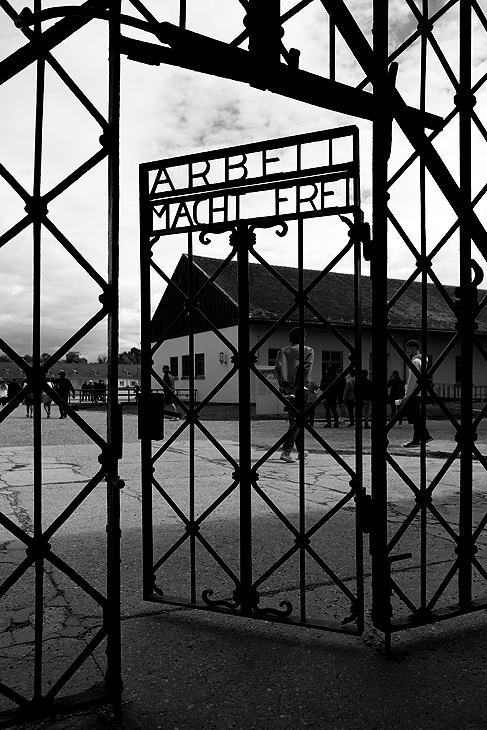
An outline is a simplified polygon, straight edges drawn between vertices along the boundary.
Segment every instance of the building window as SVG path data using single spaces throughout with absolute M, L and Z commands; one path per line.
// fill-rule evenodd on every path
M 205 357 L 203 353 L 198 353 L 200 354 L 195 354 L 195 377 L 205 377 Z
M 205 357 L 204 353 L 197 353 L 194 357 L 194 378 L 201 378 L 205 377 Z M 190 360 L 189 355 L 183 355 L 181 358 L 181 363 L 182 367 L 181 376 L 183 378 L 189 378 L 191 374 L 190 371 Z
M 279 350 L 279 348 L 268 348 L 268 363 L 267 361 L 268 366 L 275 366 L 276 361 Z
M 337 369 L 343 370 L 343 351 L 322 351 L 322 377 L 326 374 L 327 368 L 331 366 L 332 368 Z
M 170 373 L 175 377 L 178 377 L 179 373 L 178 366 L 178 357 L 170 357 L 169 360 Z

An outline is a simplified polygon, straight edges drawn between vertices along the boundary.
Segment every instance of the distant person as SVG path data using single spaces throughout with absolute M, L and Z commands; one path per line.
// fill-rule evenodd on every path
M 364 369 L 361 370 L 360 389 L 362 408 L 362 416 L 364 424 L 364 429 L 370 429 L 370 423 L 369 425 L 372 393 L 372 384 L 368 376 L 368 371 Z M 357 388 L 357 383 L 355 383 L 355 387 Z
M 88 400 L 88 384 L 86 380 L 82 383 L 81 389 L 82 393 L 81 394 L 81 401 L 85 401 Z
M 56 386 L 57 386 L 57 390 L 60 396 L 65 403 L 69 403 L 70 396 L 75 395 L 75 391 L 73 386 L 70 380 L 66 377 L 66 373 L 64 371 L 60 371 L 58 380 Z M 63 405 L 59 404 L 59 408 L 60 414 L 59 418 L 67 418 L 67 410 Z
M 336 376 L 335 368 L 328 366 L 325 374 L 322 378 L 320 384 L 320 389 L 325 393 L 324 402 L 326 422 L 324 427 L 331 427 L 332 423 L 332 417 L 333 415 L 334 427 L 339 429 L 339 418 L 337 406 L 337 385 L 335 384 Z
M 405 448 L 418 447 L 431 441 L 432 437 L 429 432 L 421 416 L 421 412 L 419 392 L 415 392 L 418 381 L 416 375 L 410 367 L 409 370 L 405 390 L 405 395 L 402 403 L 405 407 L 405 411 L 408 422 L 413 426 L 413 436 L 412 440 L 404 445 Z M 422 365 L 422 357 L 419 350 L 419 341 L 412 339 L 406 342 L 405 348 L 407 354 L 415 368 L 420 372 Z
M 8 389 L 6 381 L 2 379 L 0 379 L 0 408 L 3 408 L 8 402 Z
M 315 417 L 316 409 L 313 407 L 309 407 L 315 402 L 319 388 L 318 384 L 313 380 L 308 381 L 308 390 L 307 407 L 309 411 L 308 421 L 309 425 L 314 426 Z
M 24 399 L 24 403 L 26 407 L 26 418 L 34 418 L 34 393 L 30 392 Z M 27 384 L 27 380 L 24 380 L 23 384 L 24 386 Z
M 106 387 L 104 381 L 100 379 L 93 384 L 93 394 L 95 402 L 105 402 L 106 391 Z
M 22 382 L 17 379 L 15 379 L 8 382 L 8 401 L 10 402 L 22 389 Z
M 337 411 L 339 415 L 339 423 L 344 423 L 346 414 L 346 408 L 343 401 L 343 397 L 345 382 L 345 380 L 341 377 L 342 373 L 342 368 L 337 366 L 336 371 L 336 391 Z
M 401 401 L 405 395 L 405 385 L 397 370 L 393 370 L 387 384 L 388 392 L 388 398 L 391 409 L 391 420 L 396 415 L 397 407 L 396 401 Z M 402 425 L 402 417 L 399 417 L 398 421 L 399 425 Z
M 349 373 L 346 377 L 343 396 L 343 401 L 348 413 L 349 418 L 349 422 L 348 426 L 352 428 L 355 424 L 355 379 L 353 373 Z
M 303 364 L 299 362 L 300 351 L 301 333 L 299 328 L 293 328 L 289 333 L 290 344 L 278 351 L 275 366 L 275 374 L 281 391 L 296 408 L 306 407 L 308 395 L 308 386 L 314 358 L 314 350 L 310 347 L 303 344 Z M 302 453 L 303 458 L 307 457 L 308 452 L 304 450 L 304 438 L 302 438 L 298 428 L 292 428 L 296 421 L 296 416 L 292 409 L 288 409 L 290 429 L 282 446 L 281 460 L 290 463 L 294 462 L 291 452 L 296 442 L 297 451 Z M 306 336 L 306 332 L 302 332 L 302 341 Z
M 164 365 L 162 369 L 163 375 L 163 383 L 167 386 L 164 390 L 164 407 L 169 406 L 174 410 L 175 415 L 171 420 L 175 421 L 179 420 L 177 415 L 177 411 L 173 396 L 174 390 L 175 377 L 170 373 L 170 369 L 168 365 Z
M 44 392 L 42 394 L 42 401 L 46 416 L 47 419 L 50 419 L 51 415 L 52 398 L 48 393 Z M 53 377 L 49 374 L 46 380 L 46 384 L 53 389 L 53 384 L 51 378 Z

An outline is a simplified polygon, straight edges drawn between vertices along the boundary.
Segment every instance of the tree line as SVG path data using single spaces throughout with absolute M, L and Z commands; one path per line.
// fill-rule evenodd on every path
M 133 346 L 130 350 L 119 353 L 118 362 L 120 364 L 139 364 L 141 361 L 141 350 Z M 73 364 L 78 363 L 88 363 L 88 360 L 82 356 L 79 352 L 68 352 L 64 360 L 60 360 L 61 363 L 69 363 Z M 98 354 L 96 362 L 100 364 L 107 363 L 108 359 L 107 354 Z M 28 364 L 32 364 L 33 360 L 32 356 L 30 354 L 26 354 L 22 357 Z M 10 358 L 6 355 L 0 352 L 0 362 L 10 362 Z M 41 356 L 41 364 L 51 357 L 50 353 L 45 352 Z

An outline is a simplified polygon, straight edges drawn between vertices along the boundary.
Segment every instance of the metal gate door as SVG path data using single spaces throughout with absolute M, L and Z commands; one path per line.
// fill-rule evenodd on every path
M 147 600 L 306 625 L 335 631 L 362 632 L 363 621 L 362 533 L 358 507 L 363 501 L 361 427 L 354 431 L 353 454 L 340 456 L 315 421 L 332 389 L 343 389 L 346 377 L 361 370 L 360 257 L 361 217 L 359 195 L 358 131 L 354 126 L 340 129 L 146 164 L 140 168 L 141 212 L 142 383 L 140 410 L 142 454 L 144 595 Z M 345 362 L 332 383 L 309 405 L 288 400 L 260 368 L 273 364 L 277 350 L 286 344 L 290 328 L 307 329 L 307 342 L 316 351 L 312 379 L 320 381 L 327 354 L 345 351 Z M 284 408 L 294 415 L 300 436 L 306 436 L 309 459 L 300 446 L 296 463 L 287 464 L 278 457 L 290 428 L 282 418 Z M 274 395 L 281 418 L 259 422 L 252 418 L 256 392 L 262 388 Z M 347 285 L 348 329 L 338 330 L 329 317 L 331 299 Z M 266 253 L 277 233 L 295 264 L 292 268 L 269 264 Z M 238 420 L 227 422 L 224 434 L 211 413 L 233 401 Z M 353 272 L 344 282 L 334 269 L 348 262 Z M 164 380 L 162 367 L 173 371 Z

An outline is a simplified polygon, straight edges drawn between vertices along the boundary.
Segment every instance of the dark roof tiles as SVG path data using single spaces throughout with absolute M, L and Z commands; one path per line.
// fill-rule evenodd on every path
M 276 320 L 294 304 L 294 294 L 278 278 L 259 263 L 249 263 L 250 320 Z M 329 322 L 343 325 L 354 324 L 354 276 L 350 274 L 329 272 L 309 291 L 309 301 Z M 408 329 L 419 328 L 421 323 L 421 282 L 414 281 L 389 311 L 390 326 Z M 427 323 L 429 329 L 454 330 L 456 319 L 455 314 L 435 285 L 430 282 L 427 287 Z M 233 302 L 238 302 L 237 264 L 232 260 L 216 279 L 218 285 Z M 372 285 L 370 277 L 362 276 L 360 281 L 361 291 L 362 320 L 365 325 L 372 325 Z M 211 276 L 223 262 L 219 259 L 195 256 L 193 261 L 206 275 Z M 272 266 L 276 273 L 297 290 L 298 284 L 298 269 L 285 266 Z M 404 284 L 403 280 L 387 279 L 387 296 L 389 301 Z M 321 275 L 319 271 L 306 269 L 302 273 L 305 288 Z M 477 319 L 481 330 L 487 329 L 487 315 L 482 311 Z M 304 318 L 309 323 L 321 321 L 308 308 Z M 455 302 L 455 286 L 444 286 L 448 296 Z M 296 310 L 287 319 L 291 321 L 298 319 Z

